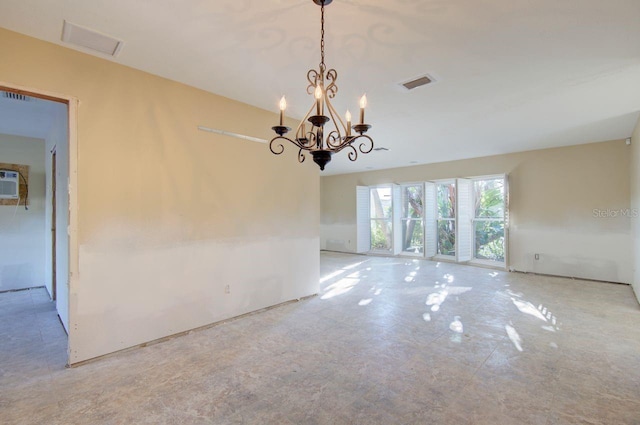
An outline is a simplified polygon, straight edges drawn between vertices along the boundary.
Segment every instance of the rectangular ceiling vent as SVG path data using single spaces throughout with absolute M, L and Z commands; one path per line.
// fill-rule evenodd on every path
M 78 25 L 69 22 L 65 20 L 63 26 L 62 41 L 78 46 L 102 53 L 114 57 L 120 52 L 123 42 L 112 37 L 100 33 L 94 30 L 82 27 Z
M 33 100 L 32 98 L 23 94 L 21 94 L 13 92 L 9 92 L 3 91 L 2 93 L 2 97 L 7 99 L 19 101 L 29 101 Z
M 412 90 L 416 88 L 430 84 L 434 82 L 433 78 L 427 75 L 423 75 L 423 76 L 416 78 L 406 82 L 400 84 L 404 87 L 404 88 L 408 90 Z

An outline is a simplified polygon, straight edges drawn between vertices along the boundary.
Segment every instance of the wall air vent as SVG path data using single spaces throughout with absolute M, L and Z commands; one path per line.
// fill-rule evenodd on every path
M 20 101 L 29 101 L 33 100 L 32 98 L 23 94 L 21 94 L 13 92 L 9 92 L 3 91 L 2 93 L 2 97 L 8 99 Z
M 123 44 L 123 42 L 112 37 L 100 33 L 94 30 L 82 27 L 64 20 L 62 35 L 62 41 L 85 48 L 115 57 L 119 52 Z
M 431 77 L 427 75 L 423 75 L 423 76 L 416 78 L 406 82 L 400 84 L 404 87 L 404 88 L 408 90 L 412 90 L 419 87 L 433 83 L 435 80 Z

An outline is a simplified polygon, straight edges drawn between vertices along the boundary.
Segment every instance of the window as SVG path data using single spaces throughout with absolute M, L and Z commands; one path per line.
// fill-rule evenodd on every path
M 424 231 L 424 188 L 423 184 L 402 185 L 401 196 L 402 253 L 424 254 L 424 242 L 425 238 Z
M 372 187 L 370 190 L 370 224 L 371 250 L 376 251 L 393 252 L 393 232 L 392 220 L 393 200 L 391 187 Z
M 503 176 L 498 178 L 483 178 L 474 180 L 473 188 L 474 210 L 473 226 L 474 248 L 474 259 L 501 262 L 505 262 L 505 180 Z
M 462 263 L 473 262 L 502 267 L 506 266 L 508 261 L 508 184 L 507 175 L 494 175 L 376 186 L 358 186 L 356 193 L 357 236 L 356 253 L 374 252 L 393 255 L 410 255 Z
M 456 238 L 456 187 L 454 182 L 446 182 L 436 184 L 437 218 L 437 255 L 455 256 Z

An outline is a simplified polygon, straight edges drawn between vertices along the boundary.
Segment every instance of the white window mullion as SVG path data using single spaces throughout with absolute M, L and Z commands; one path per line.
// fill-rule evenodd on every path
M 510 227 L 509 216 L 509 202 L 510 198 L 509 189 L 508 175 L 506 173 L 504 176 L 504 233 L 504 256 L 505 268 L 508 269 L 509 265 L 509 231 Z
M 356 199 L 357 205 L 357 231 L 356 252 L 361 253 L 370 251 L 371 247 L 371 234 L 370 211 L 370 191 L 369 187 L 357 186 L 357 195 Z
M 472 203 L 472 180 L 468 179 L 457 179 L 456 204 L 456 261 L 461 262 L 466 262 L 471 260 L 473 255 L 473 224 L 472 219 L 474 216 L 474 209 Z
M 437 253 L 437 215 L 436 184 L 429 182 L 425 182 L 424 203 L 424 215 L 425 255 L 427 258 L 434 257 Z
M 401 186 L 397 185 L 393 185 L 392 190 L 392 222 L 393 244 L 393 251 L 394 255 L 399 255 L 402 251 L 402 193 Z

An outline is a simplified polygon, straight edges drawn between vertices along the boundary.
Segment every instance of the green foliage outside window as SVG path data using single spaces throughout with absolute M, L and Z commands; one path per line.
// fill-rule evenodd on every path
M 455 220 L 438 220 L 438 254 L 445 255 L 455 255 Z
M 383 250 L 392 251 L 392 225 L 391 221 L 392 215 L 392 211 L 391 188 L 387 187 L 382 187 L 378 188 L 371 188 L 370 192 L 371 212 L 371 250 Z
M 407 252 L 424 253 L 424 226 L 422 220 L 409 220 L 412 219 L 421 219 L 423 216 L 423 185 L 407 186 L 403 187 L 403 203 L 402 207 L 403 227 L 403 251 Z
M 504 261 L 504 221 L 482 221 L 476 222 L 475 235 L 475 240 L 476 258 L 497 261 L 501 262 Z
M 371 225 L 371 250 L 386 250 L 390 251 L 392 249 L 391 240 L 391 223 L 386 221 L 378 220 L 372 220 Z
M 504 243 L 504 179 L 489 179 L 474 181 L 475 199 L 475 218 L 484 220 L 476 220 L 474 227 L 475 237 L 475 258 L 502 262 L 505 258 Z M 421 220 L 410 220 L 414 218 L 420 219 L 424 217 L 424 195 L 421 185 L 403 187 L 402 206 L 402 221 L 403 251 L 424 253 L 424 226 Z M 455 255 L 456 229 L 455 217 L 456 213 L 456 185 L 450 184 L 437 184 L 437 253 L 444 255 Z M 392 251 L 392 208 L 390 188 L 371 188 L 371 249 Z
M 455 255 L 455 220 L 446 220 L 449 219 L 455 219 L 456 203 L 456 187 L 454 183 L 448 184 L 437 184 L 437 208 L 438 217 L 437 228 L 438 254 L 443 255 Z
M 489 180 L 479 180 L 474 182 L 475 197 L 476 201 L 475 210 L 475 214 L 476 218 L 494 218 L 497 220 L 476 221 L 475 226 L 475 254 L 476 258 L 503 262 L 505 260 L 504 241 L 504 179 L 491 179 Z

